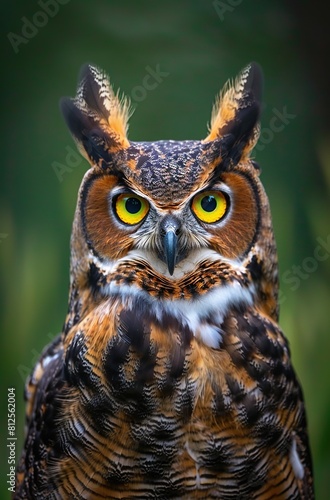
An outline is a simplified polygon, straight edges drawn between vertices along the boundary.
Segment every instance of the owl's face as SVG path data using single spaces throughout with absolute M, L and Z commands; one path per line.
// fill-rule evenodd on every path
M 89 172 L 88 181 L 83 183 L 81 211 L 85 234 L 91 251 L 102 260 L 114 261 L 134 256 L 151 263 L 157 271 L 168 277 L 181 277 L 188 269 L 192 270 L 200 258 L 217 254 L 226 259 L 241 259 L 249 250 L 254 240 L 259 216 L 257 195 L 252 186 L 251 174 L 222 170 L 220 159 L 213 158 L 214 144 L 197 141 L 161 141 L 153 143 L 133 143 L 113 161 L 115 167 L 112 172 Z M 256 167 L 252 167 L 253 175 Z
M 276 316 L 277 273 L 275 248 L 267 199 L 259 179 L 259 169 L 249 156 L 258 138 L 259 122 L 261 75 L 258 66 L 250 65 L 242 72 L 233 85 L 226 87 L 213 111 L 209 135 L 202 141 L 178 141 L 132 142 L 127 139 L 128 106 L 115 95 L 106 76 L 97 69 L 90 66 L 85 67 L 75 100 L 66 98 L 61 102 L 64 115 L 82 153 L 93 166 L 85 175 L 80 190 L 72 237 L 72 280 L 84 283 L 86 287 L 109 289 L 114 284 L 138 287 L 155 296 L 185 299 L 200 295 L 233 282 L 240 288 L 249 287 L 249 293 L 256 293 L 257 299 L 265 304 L 270 315 Z

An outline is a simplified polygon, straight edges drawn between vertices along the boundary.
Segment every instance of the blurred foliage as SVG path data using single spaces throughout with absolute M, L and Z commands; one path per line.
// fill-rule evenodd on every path
M 263 138 L 255 155 L 262 168 L 262 178 L 270 199 L 279 252 L 281 287 L 281 324 L 291 343 L 294 365 L 304 388 L 314 462 L 317 496 L 319 500 L 328 498 L 330 461 L 329 320 L 330 237 L 329 233 L 330 149 L 325 107 L 329 94 L 322 69 L 325 65 L 317 64 L 318 52 L 329 46 L 328 27 L 320 5 L 316 8 L 307 3 L 273 1 L 255 2 L 251 0 L 215 2 L 202 0 L 157 2 L 96 0 L 92 2 L 53 0 L 51 14 L 40 15 L 47 1 L 17 1 L 2 3 L 1 21 L 4 62 L 2 66 L 2 139 L 3 165 L 1 169 L 1 218 L 0 222 L 2 355 L 1 370 L 2 395 L 1 412 L 2 436 L 6 436 L 6 396 L 8 387 L 15 386 L 17 397 L 17 456 L 22 445 L 24 420 L 23 391 L 24 380 L 45 344 L 60 330 L 66 313 L 69 276 L 69 238 L 78 187 L 88 164 L 80 159 L 59 179 L 54 169 L 54 162 L 65 164 L 68 151 L 74 151 L 74 145 L 58 109 L 58 100 L 63 95 L 74 95 L 79 67 L 86 62 L 93 62 L 108 71 L 115 86 L 131 96 L 136 110 L 130 122 L 130 137 L 134 140 L 205 138 L 212 103 L 216 94 L 228 78 L 233 76 L 252 59 L 262 64 L 265 75 L 264 109 L 262 118 Z M 141 86 L 149 68 L 156 69 L 157 65 L 166 76 L 142 100 L 136 86 Z M 274 114 L 284 112 L 291 114 L 282 130 L 275 133 L 271 126 Z M 3 446 L 1 468 L 4 479 L 7 468 L 7 449 Z M 8 498 L 7 485 L 1 480 L 0 498 Z M 321 240 L 325 242 L 321 259 L 317 250 Z M 228 5 L 224 12 L 219 5 Z

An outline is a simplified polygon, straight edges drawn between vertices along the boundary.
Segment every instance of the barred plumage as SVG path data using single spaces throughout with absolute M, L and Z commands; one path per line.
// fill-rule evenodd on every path
M 303 397 L 291 363 L 288 344 L 279 327 L 277 299 L 278 287 L 276 250 L 267 198 L 259 179 L 259 169 L 249 156 L 259 132 L 261 73 L 257 65 L 250 64 L 232 86 L 228 86 L 214 112 L 208 137 L 203 141 L 161 141 L 153 143 L 133 143 L 126 138 L 128 107 L 121 104 L 102 72 L 91 66 L 84 67 L 76 100 L 63 100 L 63 112 L 77 143 L 92 165 L 80 188 L 71 241 L 71 279 L 69 309 L 62 334 L 44 351 L 27 384 L 27 430 L 25 446 L 17 469 L 16 498 L 56 499 L 69 498 L 135 498 L 308 499 L 313 499 L 313 482 Z

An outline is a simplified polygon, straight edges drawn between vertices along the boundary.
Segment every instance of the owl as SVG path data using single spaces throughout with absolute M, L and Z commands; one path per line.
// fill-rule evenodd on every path
M 61 106 L 65 119 L 81 153 L 91 165 L 81 182 L 72 231 L 69 306 L 62 332 L 43 352 L 26 385 L 27 412 L 25 445 L 17 467 L 16 499 L 261 499 L 313 499 L 313 474 L 302 391 L 291 363 L 289 345 L 278 324 L 278 275 L 277 258 L 268 200 L 259 178 L 260 169 L 250 156 L 258 140 L 263 72 L 256 63 L 250 63 L 233 82 L 226 83 L 213 108 L 208 134 L 204 140 L 161 140 L 154 142 L 134 142 L 127 138 L 130 103 L 115 93 L 105 72 L 88 64 L 82 69 L 76 98 L 62 98 Z

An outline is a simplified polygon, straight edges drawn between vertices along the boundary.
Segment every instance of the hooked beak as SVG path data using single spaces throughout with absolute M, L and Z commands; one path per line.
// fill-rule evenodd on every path
M 181 221 L 174 216 L 170 215 L 166 215 L 163 220 L 161 224 L 161 231 L 164 259 L 167 265 L 169 273 L 172 277 L 175 267 L 177 261 L 178 247 L 178 235 L 181 225 Z
M 165 259 L 167 264 L 168 270 L 171 276 L 173 275 L 174 270 L 176 262 L 177 252 L 177 237 L 174 231 L 170 230 L 165 234 L 164 238 L 163 243 Z

